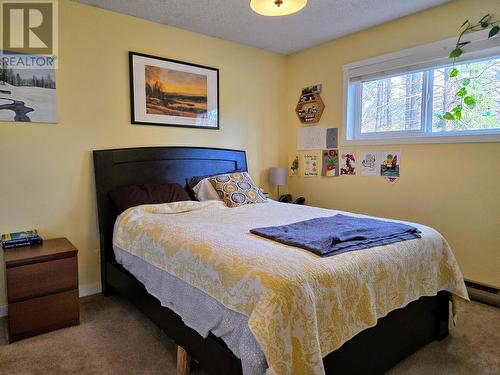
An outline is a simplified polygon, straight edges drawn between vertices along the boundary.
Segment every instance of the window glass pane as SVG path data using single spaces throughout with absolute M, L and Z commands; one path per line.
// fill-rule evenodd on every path
M 432 132 L 438 132 L 474 130 L 479 129 L 500 129 L 500 58 L 485 61 L 456 65 L 455 68 L 458 73 L 457 77 L 450 77 L 453 67 L 442 68 L 434 70 L 433 101 Z M 458 119 L 454 120 L 444 114 L 448 112 L 456 118 L 456 112 L 452 109 L 463 106 Z
M 399 76 L 370 81 L 362 83 L 362 110 L 361 133 L 397 131 L 420 130 L 422 126 L 421 122 L 422 100 L 422 90 L 423 72 L 418 72 Z

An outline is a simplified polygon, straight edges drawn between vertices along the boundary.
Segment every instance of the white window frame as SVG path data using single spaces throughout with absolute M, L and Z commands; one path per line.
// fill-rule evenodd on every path
M 353 63 L 347 64 L 343 66 L 344 84 L 344 115 L 341 142 L 342 146 L 359 145 L 372 145 L 442 143 L 495 142 L 500 142 L 500 129 L 483 129 L 464 131 L 432 132 L 432 113 L 430 101 L 432 97 L 433 83 L 433 69 L 452 65 L 448 55 L 456 42 L 456 37 L 445 40 Z M 422 130 L 388 131 L 373 133 L 361 133 L 361 77 L 384 78 L 405 74 L 414 71 L 423 71 L 422 120 Z M 500 56 L 500 37 L 487 38 L 487 30 L 468 34 L 467 40 L 471 42 L 466 48 L 461 58 L 457 60 L 457 64 L 481 60 L 490 57 Z

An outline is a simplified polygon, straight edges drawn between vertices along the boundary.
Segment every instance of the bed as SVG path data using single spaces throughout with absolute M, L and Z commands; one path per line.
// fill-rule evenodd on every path
M 129 184 L 175 182 L 184 185 L 186 179 L 196 175 L 214 174 L 236 169 L 247 171 L 245 151 L 190 147 L 152 147 L 143 148 L 94 151 L 94 159 L 101 251 L 101 273 L 103 293 L 109 294 L 117 292 L 129 300 L 172 338 L 181 349 L 180 354 L 187 353 L 209 372 L 216 374 L 239 374 L 243 373 L 242 362 L 228 347 L 227 342 L 211 333 L 204 337 L 194 329 L 196 317 L 191 317 L 191 324 L 184 324 L 183 319 L 171 309 L 162 305 L 160 300 L 147 291 L 144 280 L 140 280 L 120 264 L 113 248 L 113 230 L 116 214 L 109 197 L 109 192 L 117 187 Z M 424 296 L 380 318 L 375 326 L 365 329 L 323 358 L 324 371 L 329 374 L 378 374 L 384 372 L 402 359 L 433 340 L 441 340 L 448 335 L 448 317 L 449 293 L 441 290 L 437 295 Z M 180 361 L 178 366 L 186 369 L 185 364 Z

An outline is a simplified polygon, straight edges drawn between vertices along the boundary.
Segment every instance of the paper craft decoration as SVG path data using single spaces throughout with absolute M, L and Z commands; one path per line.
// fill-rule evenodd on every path
M 321 175 L 327 177 L 334 177 L 339 175 L 339 165 L 338 150 L 333 149 L 331 150 L 323 150 L 322 155 L 322 171 Z
M 322 149 L 326 148 L 326 127 L 319 125 L 315 125 L 317 126 L 303 127 L 299 128 L 297 148 L 300 150 L 315 149 Z
M 294 157 L 289 158 L 289 177 L 298 176 L 299 166 L 299 158 L 298 156 L 294 156 Z
M 360 173 L 361 176 L 380 176 L 380 153 L 377 151 L 360 151 L 359 155 Z
M 309 177 L 318 176 L 318 156 L 314 154 L 304 154 L 303 157 L 303 174 L 305 177 Z
M 355 153 L 351 151 L 342 151 L 340 154 L 340 174 L 341 176 L 346 175 L 356 175 L 356 162 Z
M 384 177 L 388 177 L 397 178 L 400 176 L 400 151 L 389 151 L 385 150 L 380 152 L 380 175 Z
M 329 128 L 327 129 L 326 138 L 326 148 L 330 149 L 337 148 L 338 146 L 338 128 Z

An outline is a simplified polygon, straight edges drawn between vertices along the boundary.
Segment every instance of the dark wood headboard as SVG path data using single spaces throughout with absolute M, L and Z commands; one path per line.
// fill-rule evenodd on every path
M 100 233 L 101 273 L 102 282 L 105 283 L 105 270 L 106 262 L 116 263 L 112 247 L 113 228 L 116 217 L 115 209 L 109 197 L 109 192 L 119 186 L 144 183 L 157 183 L 174 182 L 184 186 L 186 179 L 194 176 L 221 173 L 235 169 L 247 170 L 246 155 L 244 151 L 212 148 L 192 147 L 147 147 L 143 148 L 136 148 L 101 150 L 93 151 L 99 228 Z

